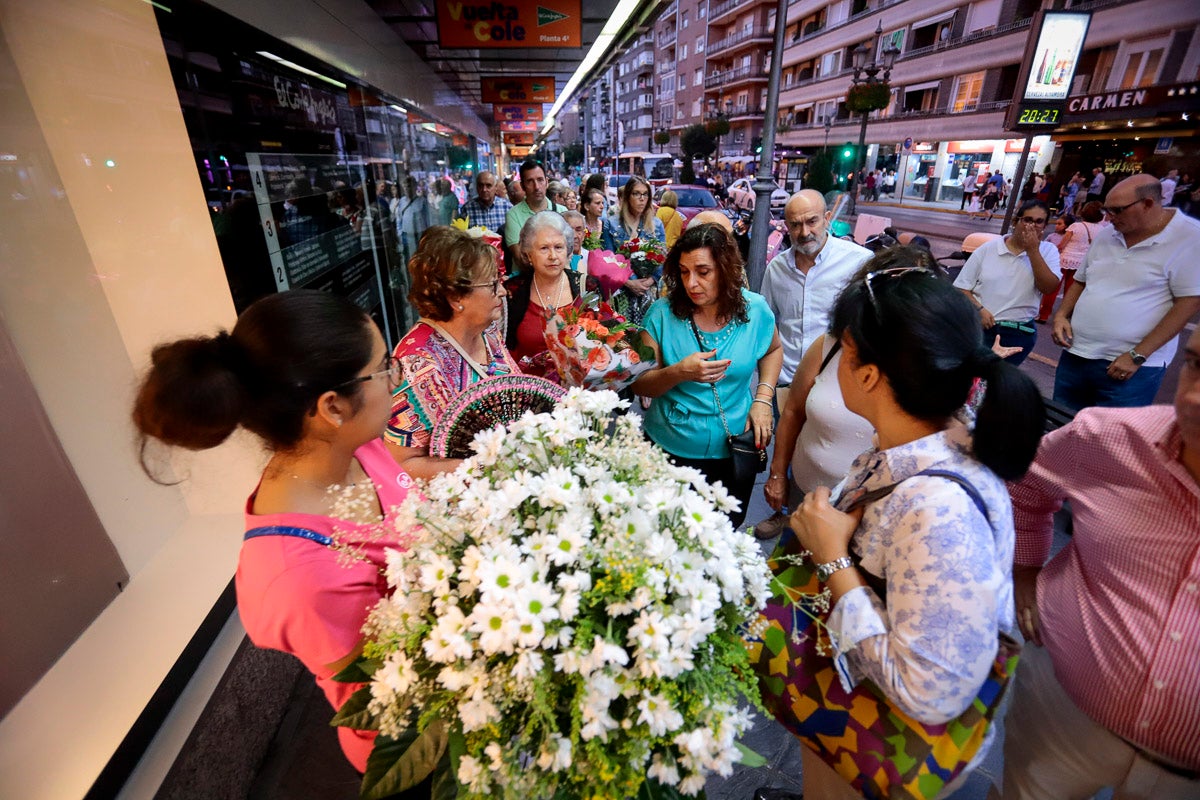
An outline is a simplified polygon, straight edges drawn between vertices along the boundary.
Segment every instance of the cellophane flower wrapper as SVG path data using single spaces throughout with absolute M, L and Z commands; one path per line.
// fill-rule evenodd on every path
M 652 349 L 641 344 L 641 327 L 627 322 L 606 304 L 584 295 L 566 311 L 560 311 L 549 319 L 544 333 L 548 351 L 563 385 L 588 389 L 620 391 L 633 383 L 640 374 L 656 366 Z M 587 306 L 589 302 L 596 303 L 594 308 Z
M 391 593 L 369 615 L 362 669 L 373 673 L 361 699 L 368 723 L 390 741 L 447 729 L 444 764 L 457 782 L 458 798 L 568 798 L 624 800 L 638 795 L 646 782 L 682 795 L 697 795 L 711 773 L 727 775 L 746 752 L 736 741 L 751 725 L 751 712 L 738 704 L 757 693 L 739 630 L 767 600 L 769 573 L 755 541 L 733 529 L 724 513 L 738 502 L 695 470 L 676 466 L 641 434 L 640 420 L 615 393 L 571 389 L 553 410 L 476 434 L 475 455 L 410 495 L 397 514 L 397 526 L 417 533 L 408 551 L 390 553 L 385 576 Z M 375 763 L 376 774 L 390 765 Z
M 644 239 L 635 236 L 618 246 L 617 254 L 627 258 L 634 276 L 641 278 L 652 277 L 659 274 L 666 259 L 667 252 L 665 244 L 656 239 Z
M 500 274 L 504 275 L 506 271 L 503 238 L 499 233 L 492 231 L 485 226 L 478 226 L 470 227 L 467 219 L 459 218 L 452 221 L 452 226 L 464 231 L 473 237 L 482 239 L 496 250 L 497 267 Z

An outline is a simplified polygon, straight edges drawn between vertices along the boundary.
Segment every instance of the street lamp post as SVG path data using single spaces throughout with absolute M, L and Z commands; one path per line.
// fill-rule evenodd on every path
M 715 129 L 723 131 L 715 135 L 716 143 L 716 169 L 720 170 L 720 143 L 721 137 L 728 129 L 728 119 L 732 110 L 732 100 L 726 99 L 724 103 L 724 112 L 718 106 L 717 100 L 713 98 L 708 98 L 709 117 L 710 123 L 715 123 Z
M 848 100 L 854 97 L 870 99 L 870 93 L 858 89 L 859 86 L 869 89 L 880 86 L 887 87 L 895 58 L 899 53 L 899 49 L 890 44 L 885 47 L 881 54 L 883 63 L 878 63 L 872 58 L 868 61 L 871 51 L 875 48 L 882 33 L 881 21 L 877 26 L 871 48 L 862 42 L 852 51 L 853 69 L 851 89 Z M 860 151 L 859 164 L 852 174 L 849 191 L 850 192 L 848 215 L 855 215 L 858 189 L 858 176 L 865 169 L 866 161 L 865 138 L 868 119 L 870 111 L 887 106 L 865 101 L 858 106 L 862 116 L 858 146 Z
M 827 116 L 823 118 L 824 137 L 824 151 L 828 152 L 828 140 L 832 125 L 831 119 Z

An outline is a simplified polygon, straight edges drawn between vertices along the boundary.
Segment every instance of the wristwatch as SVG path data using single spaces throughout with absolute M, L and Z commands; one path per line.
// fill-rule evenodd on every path
M 816 565 L 816 573 L 819 581 L 826 582 L 834 573 L 843 569 L 850 568 L 854 566 L 853 562 L 849 556 L 844 556 L 833 561 Z
M 1131 348 L 1128 353 L 1135 365 L 1140 366 L 1144 364 L 1147 359 L 1146 356 L 1138 353 L 1135 348 Z

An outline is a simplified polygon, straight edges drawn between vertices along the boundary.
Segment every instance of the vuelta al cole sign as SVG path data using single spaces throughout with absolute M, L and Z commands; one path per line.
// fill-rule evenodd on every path
M 444 48 L 525 48 L 548 47 L 561 48 L 582 46 L 580 0 L 514 0 L 485 2 L 481 0 L 437 0 L 437 14 L 439 45 Z

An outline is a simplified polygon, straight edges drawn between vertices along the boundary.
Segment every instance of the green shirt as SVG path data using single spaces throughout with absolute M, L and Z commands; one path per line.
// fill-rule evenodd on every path
M 516 245 L 519 240 L 521 230 L 530 217 L 537 213 L 528 206 L 527 201 L 523 200 L 514 206 L 507 212 L 504 234 L 504 243 L 506 247 Z M 567 210 L 565 206 L 547 202 L 548 206 L 545 210 L 551 210 L 561 213 Z

